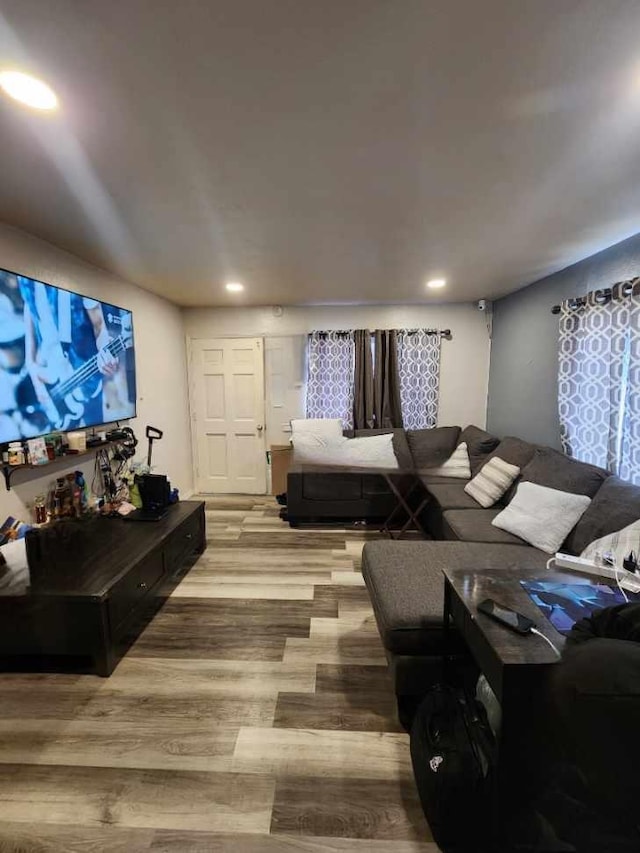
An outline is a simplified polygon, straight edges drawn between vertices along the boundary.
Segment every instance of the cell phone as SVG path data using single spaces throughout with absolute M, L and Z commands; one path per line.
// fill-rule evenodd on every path
M 527 617 L 505 606 L 498 603 L 492 599 L 487 599 L 478 604 L 478 611 L 492 618 L 501 624 L 523 635 L 530 633 L 532 628 L 536 626 L 535 622 Z

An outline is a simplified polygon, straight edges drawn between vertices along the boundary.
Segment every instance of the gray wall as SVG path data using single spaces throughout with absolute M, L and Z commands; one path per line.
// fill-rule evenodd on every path
M 563 300 L 640 275 L 640 233 L 620 243 L 497 301 L 494 305 L 494 313 L 488 400 L 487 429 L 498 435 L 515 435 L 528 440 L 560 448 L 557 397 L 558 316 L 550 313 L 553 306 Z

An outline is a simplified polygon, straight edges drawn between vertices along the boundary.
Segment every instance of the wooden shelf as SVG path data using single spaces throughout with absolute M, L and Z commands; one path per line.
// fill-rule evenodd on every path
M 77 453 L 67 453 L 41 465 L 26 464 L 10 466 L 6 463 L 2 463 L 2 474 L 3 474 L 7 491 L 11 491 L 11 482 L 13 475 L 16 471 L 22 471 L 26 470 L 35 471 L 41 471 L 43 474 L 48 471 L 63 466 L 59 463 L 69 464 L 76 459 L 84 459 L 89 456 L 100 450 L 113 446 L 116 442 L 106 441 L 100 444 L 90 447 L 85 451 Z

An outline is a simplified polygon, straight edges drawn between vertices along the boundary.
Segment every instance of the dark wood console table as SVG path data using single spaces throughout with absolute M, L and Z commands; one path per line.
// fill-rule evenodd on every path
M 516 821 L 541 765 L 544 769 L 545 726 L 547 721 L 546 690 L 552 670 L 558 662 L 558 656 L 546 642 L 533 634 L 522 636 L 511 631 L 477 610 L 477 605 L 486 598 L 491 598 L 531 618 L 560 652 L 564 646 L 565 638 L 559 634 L 532 601 L 520 584 L 520 580 L 547 577 L 551 580 L 575 581 L 575 576 L 550 572 L 543 569 L 521 569 L 473 572 L 460 569 L 445 569 L 444 574 L 444 613 L 445 649 L 454 649 L 450 642 L 450 626 L 454 625 L 480 670 L 484 673 L 501 706 L 502 718 L 495 757 L 496 771 L 492 815 L 495 835 L 500 841 L 505 831 L 511 831 L 510 820 Z M 451 661 L 445 658 L 445 678 L 450 669 Z
M 95 530 L 95 553 L 85 565 L 74 566 L 67 571 L 54 573 L 16 595 L 0 595 L 0 670 L 71 670 L 108 676 L 151 617 L 163 603 L 206 546 L 204 502 L 184 501 L 169 508 L 166 516 L 157 522 L 133 523 L 117 518 L 97 519 L 91 522 Z

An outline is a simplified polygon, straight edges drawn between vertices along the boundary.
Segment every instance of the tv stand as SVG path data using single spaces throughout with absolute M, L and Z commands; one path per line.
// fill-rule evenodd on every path
M 0 671 L 63 671 L 90 672 L 108 677 L 127 650 L 206 547 L 204 502 L 184 501 L 172 506 L 161 520 L 152 524 L 128 524 L 119 518 L 98 518 L 90 522 L 96 550 L 84 564 L 74 565 L 71 561 L 68 569 L 45 573 L 18 595 L 0 595 Z

